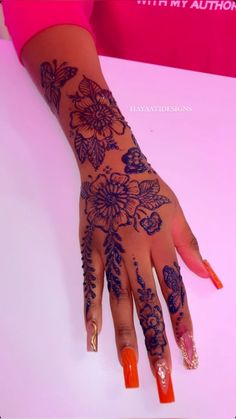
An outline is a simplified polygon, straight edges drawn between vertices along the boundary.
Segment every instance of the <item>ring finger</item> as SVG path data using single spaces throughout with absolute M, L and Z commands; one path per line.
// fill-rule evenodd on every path
M 186 368 L 190 369 L 197 368 L 198 364 L 198 357 L 196 351 L 195 343 L 193 339 L 193 326 L 189 309 L 186 290 L 183 281 L 180 271 L 180 267 L 178 263 L 175 249 L 173 244 L 170 240 L 165 243 L 162 240 L 161 248 L 156 247 L 159 245 L 154 246 L 154 250 L 152 252 L 152 258 L 159 281 L 162 292 L 167 304 L 171 319 L 176 341 L 181 350 Z

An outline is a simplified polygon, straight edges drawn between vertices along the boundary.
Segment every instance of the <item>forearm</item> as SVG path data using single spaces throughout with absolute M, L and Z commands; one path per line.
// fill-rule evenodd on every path
M 104 166 L 109 166 L 115 161 L 116 170 L 123 168 L 122 158 L 129 148 L 135 147 L 135 139 L 127 122 L 121 113 L 102 73 L 95 45 L 92 37 L 88 31 L 78 26 L 72 25 L 57 25 L 46 29 L 33 37 L 24 47 L 22 53 L 22 60 L 36 85 L 57 118 L 74 152 L 82 176 L 95 173 Z M 56 80 L 52 79 L 53 74 Z

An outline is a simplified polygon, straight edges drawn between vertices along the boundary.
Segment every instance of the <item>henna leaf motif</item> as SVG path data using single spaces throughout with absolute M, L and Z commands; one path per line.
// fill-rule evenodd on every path
M 95 169 L 98 169 L 104 158 L 105 154 L 105 150 L 103 144 L 101 144 L 95 137 L 88 142 L 87 151 L 87 155 L 88 159 Z

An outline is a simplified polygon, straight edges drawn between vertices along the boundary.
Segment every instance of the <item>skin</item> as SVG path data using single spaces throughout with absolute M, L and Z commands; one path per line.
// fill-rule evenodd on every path
M 84 312 L 85 326 L 88 327 L 90 320 L 94 319 L 97 323 L 99 334 L 102 327 L 102 297 L 105 279 L 109 290 L 110 304 L 114 325 L 118 359 L 122 365 L 120 353 L 122 348 L 127 345 L 134 348 L 138 357 L 138 346 L 133 318 L 134 303 L 144 335 L 150 367 L 154 375 L 154 363 L 159 359 L 164 358 L 172 370 L 171 357 L 160 300 L 156 288 L 153 272 L 153 267 L 157 274 L 163 295 L 168 307 L 177 344 L 184 331 L 194 332 L 186 292 L 177 259 L 177 251 L 189 268 L 200 277 L 209 277 L 203 264 L 197 240 L 188 223 L 176 195 L 149 163 L 140 148 L 133 132 L 121 112 L 103 76 L 93 39 L 89 32 L 77 25 L 57 25 L 42 31 L 29 40 L 25 45 L 22 52 L 22 60 L 33 81 L 58 120 L 73 150 L 81 176 L 81 189 L 79 211 L 80 215 L 79 236 L 84 274 Z

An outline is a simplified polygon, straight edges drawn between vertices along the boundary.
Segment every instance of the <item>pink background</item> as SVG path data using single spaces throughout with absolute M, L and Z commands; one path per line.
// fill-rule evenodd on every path
M 80 179 L 73 153 L 58 123 L 49 110 L 24 68 L 20 64 L 10 41 L 0 41 L 0 132 L 1 140 L 0 163 L 0 244 L 1 248 L 0 279 L 0 332 L 1 336 L 0 367 L 0 415 L 4 418 L 14 417 L 51 418 L 168 418 L 215 419 L 234 418 L 236 411 L 235 395 L 236 381 L 235 355 L 236 351 L 235 312 L 236 283 L 235 278 L 235 214 L 236 210 L 235 189 L 235 141 L 236 137 L 235 114 L 236 80 L 229 77 L 217 76 L 112 58 L 101 57 L 101 63 L 106 80 L 143 150 L 155 168 L 176 193 L 200 245 L 203 256 L 209 260 L 224 284 L 223 290 L 216 290 L 210 280 L 197 277 L 179 260 L 188 294 L 200 364 L 199 369 L 190 371 L 183 368 L 180 353 L 175 342 L 167 309 L 157 284 L 162 304 L 172 356 L 173 370 L 172 376 L 176 399 L 175 403 L 167 405 L 159 404 L 155 380 L 149 368 L 142 332 L 135 312 L 135 321 L 139 347 L 139 366 L 140 388 L 127 390 L 124 386 L 122 368 L 118 362 L 107 288 L 104 288 L 103 309 L 103 328 L 99 338 L 99 353 L 87 353 L 83 313 L 82 275 L 78 237 L 78 203 Z M 132 112 L 131 106 L 172 105 L 191 107 L 191 111 L 167 112 Z

